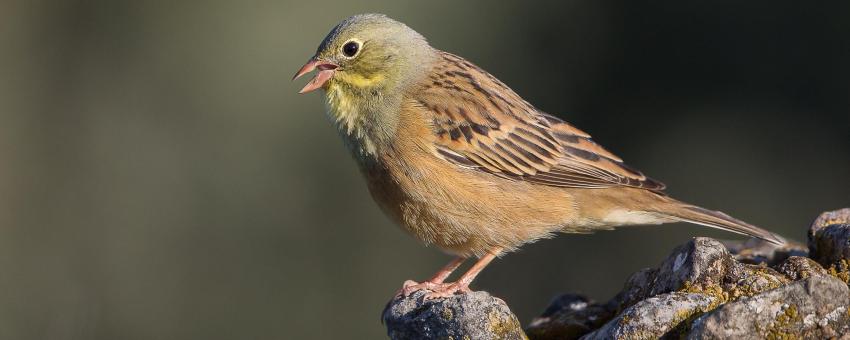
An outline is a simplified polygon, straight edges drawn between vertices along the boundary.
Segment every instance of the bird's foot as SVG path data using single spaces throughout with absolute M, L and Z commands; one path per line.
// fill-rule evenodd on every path
M 384 322 L 383 317 L 394 301 L 401 298 L 405 298 L 420 290 L 425 290 L 427 291 L 423 297 L 424 300 L 432 300 L 434 299 L 450 297 L 458 293 L 467 293 L 472 291 L 468 288 L 468 284 L 464 285 L 457 282 L 447 283 L 440 283 L 429 281 L 425 281 L 420 283 L 412 280 L 408 280 L 404 282 L 403 286 L 390 301 L 388 301 L 382 313 L 382 323 Z
M 432 291 L 442 285 L 446 285 L 443 283 L 438 283 L 430 281 L 417 282 L 412 280 L 408 280 L 403 283 L 403 287 L 398 291 L 396 295 L 405 297 L 409 296 L 415 292 L 421 290 L 432 290 Z
M 425 300 L 430 300 L 434 299 L 450 297 L 458 293 L 467 293 L 471 292 L 467 285 L 463 285 L 457 282 L 452 283 L 445 283 L 431 289 L 424 297 Z
M 427 300 L 452 296 L 458 292 L 466 293 L 471 291 L 468 286 L 464 286 L 456 282 L 452 283 L 438 283 L 429 281 L 425 281 L 420 283 L 408 279 L 403 285 L 403 287 L 397 294 L 397 296 L 408 296 L 419 290 L 426 290 L 430 291 L 423 297 Z

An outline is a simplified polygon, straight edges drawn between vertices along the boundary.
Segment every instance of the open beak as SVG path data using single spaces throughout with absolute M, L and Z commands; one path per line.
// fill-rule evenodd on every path
M 312 58 L 296 73 L 292 80 L 294 80 L 316 69 L 320 70 L 315 77 L 303 88 L 298 92 L 301 94 L 313 91 L 323 86 L 333 75 L 338 66 L 333 63 Z

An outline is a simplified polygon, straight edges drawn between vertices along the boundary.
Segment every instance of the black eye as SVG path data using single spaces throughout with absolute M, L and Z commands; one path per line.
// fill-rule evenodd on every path
M 343 46 L 342 50 L 344 55 L 348 57 L 352 57 L 356 55 L 358 51 L 360 46 L 357 42 L 351 41 L 352 42 L 348 42 Z

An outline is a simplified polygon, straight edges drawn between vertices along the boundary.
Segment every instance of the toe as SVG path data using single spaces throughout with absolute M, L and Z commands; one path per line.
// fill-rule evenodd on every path
M 406 297 L 421 289 L 422 288 L 417 286 L 419 285 L 414 285 L 412 286 L 407 286 L 402 289 L 402 295 Z
M 425 294 L 423 298 L 426 300 L 431 300 L 445 298 L 450 297 L 454 295 L 454 292 L 443 291 L 433 292 L 433 291 Z
M 440 285 L 427 281 L 410 285 L 405 285 L 403 289 L 404 296 L 408 296 L 413 293 L 420 290 L 433 290 L 437 289 Z
M 423 297 L 427 300 L 450 297 L 454 295 L 459 292 L 463 292 L 464 293 L 470 290 L 466 287 L 462 287 L 455 283 L 451 283 L 453 284 L 442 285 L 431 290 L 432 291 L 428 293 Z

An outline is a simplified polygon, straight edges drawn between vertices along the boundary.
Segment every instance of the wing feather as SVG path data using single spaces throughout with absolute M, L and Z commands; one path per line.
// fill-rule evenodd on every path
M 434 132 L 434 145 L 438 155 L 448 161 L 463 167 L 478 169 L 501 177 L 549 186 L 580 188 L 600 188 L 616 186 L 638 187 L 660 192 L 664 185 L 625 165 L 623 160 L 594 142 L 589 135 L 554 116 L 539 111 L 490 74 L 459 57 L 443 52 L 442 59 L 435 67 L 426 85 L 413 94 L 415 107 L 428 117 Z

